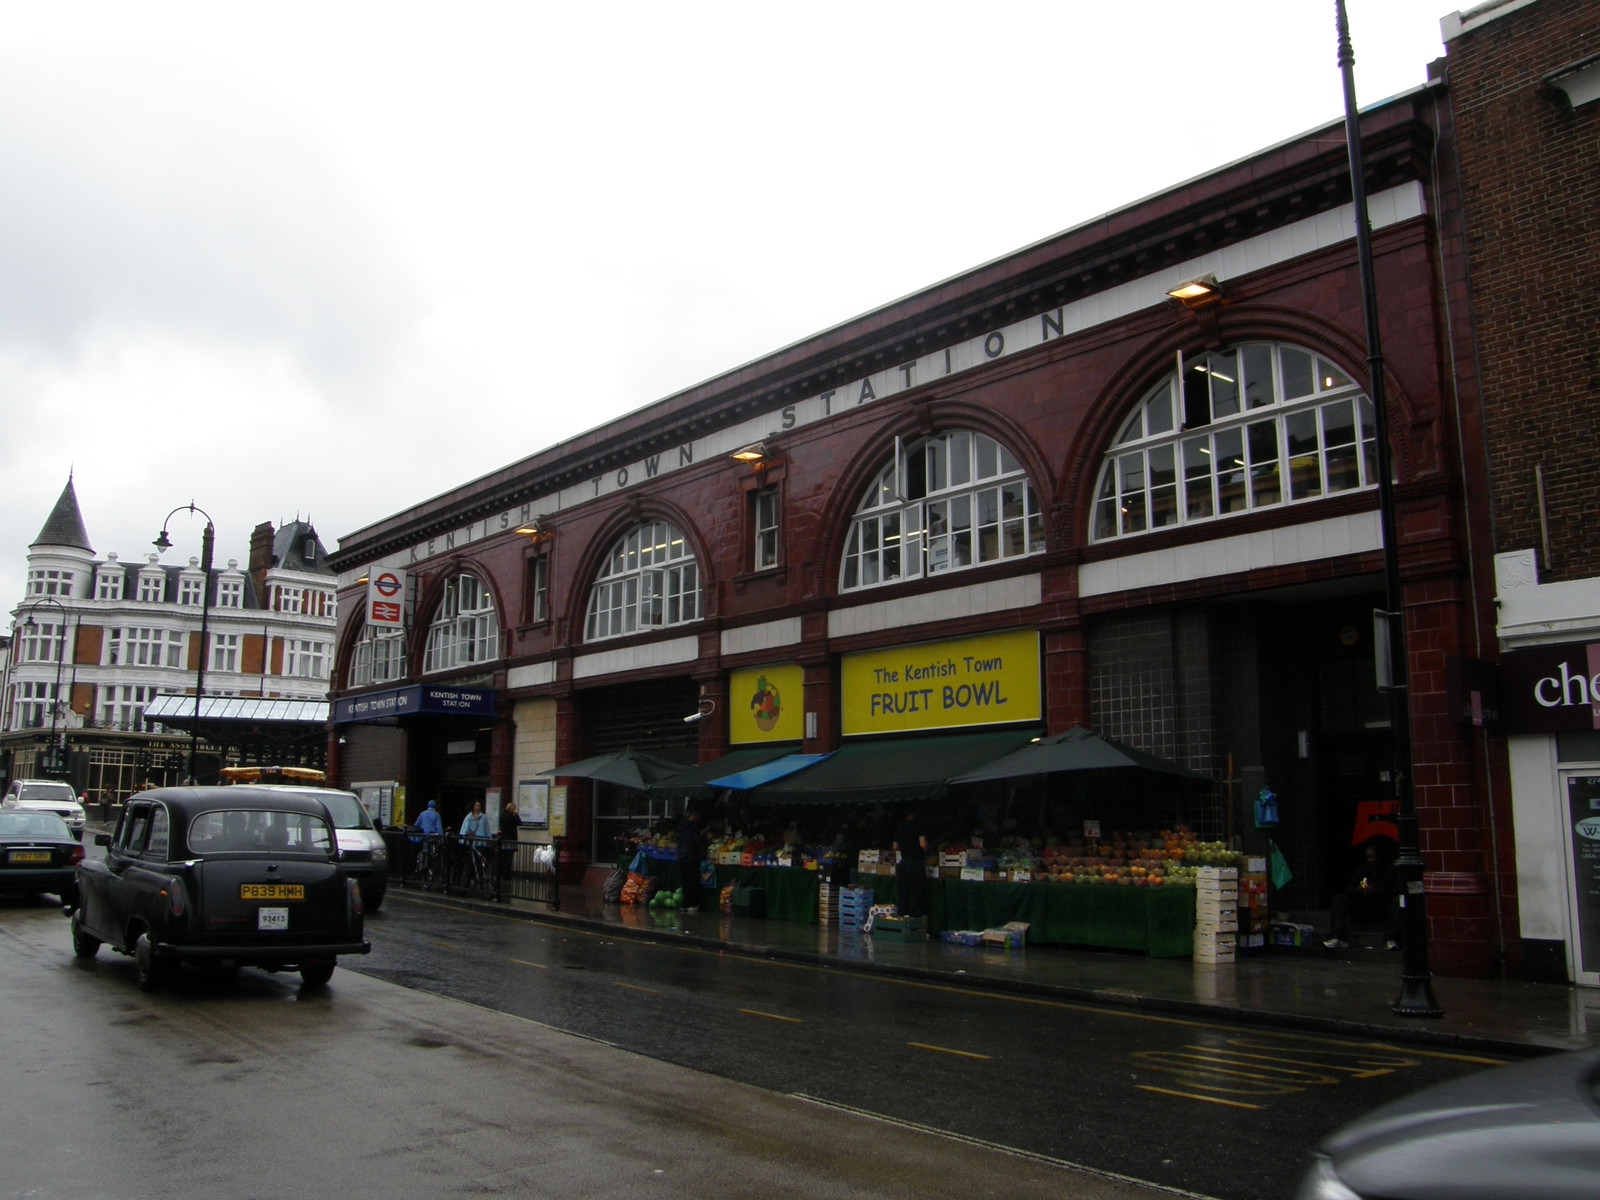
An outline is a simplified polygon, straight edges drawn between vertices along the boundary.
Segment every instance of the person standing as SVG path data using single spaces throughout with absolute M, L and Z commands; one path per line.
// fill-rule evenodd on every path
M 506 802 L 499 816 L 500 860 L 500 871 L 502 878 L 510 874 L 513 866 L 516 845 L 519 838 L 519 829 L 522 822 L 518 808 L 514 800 Z
M 435 837 L 442 836 L 444 829 L 442 818 L 439 812 L 437 800 L 430 800 L 417 821 L 417 828 L 425 835 Z
M 471 811 L 463 821 L 460 831 L 461 838 L 487 839 L 492 835 L 488 818 L 484 810 L 482 801 L 474 801 Z
M 896 869 L 897 906 L 903 918 L 925 918 L 927 914 L 926 864 L 927 836 L 915 809 L 908 811 L 905 819 L 896 829 L 893 836 L 893 847 L 897 853 Z
M 677 830 L 676 856 L 680 874 L 682 894 L 680 911 L 698 912 L 702 896 L 701 865 L 705 855 L 705 836 L 700 814 L 696 806 L 690 805 L 685 811 Z

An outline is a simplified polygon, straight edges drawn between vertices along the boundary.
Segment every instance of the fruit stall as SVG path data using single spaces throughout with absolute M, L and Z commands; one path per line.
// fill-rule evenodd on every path
M 928 860 L 929 934 L 1026 922 L 1028 943 L 1124 949 L 1163 958 L 1190 954 L 1195 918 L 1195 879 L 1203 867 L 1236 865 L 1241 857 L 1221 843 L 1202 841 L 1182 825 L 1153 832 L 1110 833 L 1093 840 L 1004 839 L 995 847 L 944 842 Z M 709 843 L 718 888 L 758 889 L 764 898 L 760 910 L 767 918 L 816 923 L 820 880 L 828 878 L 835 861 L 833 849 L 776 844 L 761 838 L 727 837 Z M 860 850 L 854 874 L 854 886 L 870 888 L 876 903 L 894 904 L 896 892 L 892 850 L 881 848 Z M 633 863 L 666 894 L 679 886 L 678 869 L 668 837 L 640 842 Z

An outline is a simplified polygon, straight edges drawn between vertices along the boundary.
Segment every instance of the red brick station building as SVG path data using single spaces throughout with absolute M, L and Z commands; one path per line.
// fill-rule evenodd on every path
M 681 807 L 608 782 L 542 775 L 556 766 L 631 747 L 723 774 L 791 752 L 836 754 L 769 785 L 772 800 L 916 800 L 919 786 L 1044 734 L 1084 726 L 1210 776 L 1210 790 L 1175 794 L 1160 814 L 1264 851 L 1250 803 L 1263 786 L 1278 794 L 1281 824 L 1269 832 L 1296 874 L 1273 908 L 1323 912 L 1349 870 L 1361 823 L 1392 800 L 1390 710 L 1375 684 L 1373 614 L 1385 602 L 1377 455 L 1344 123 L 1330 124 L 874 310 L 372 524 L 340 540 L 340 629 L 328 755 L 333 779 L 382 792 L 407 819 L 435 797 L 455 824 L 472 800 L 520 798 L 535 822 L 562 833 L 566 873 L 615 862 L 617 836 Z M 1445 19 L 1447 53 L 1419 88 L 1365 108 L 1360 118 L 1392 452 L 1430 964 L 1438 972 L 1600 981 L 1600 917 L 1588 914 L 1598 867 L 1576 826 L 1591 793 L 1600 824 L 1600 563 L 1595 478 L 1600 319 L 1590 277 L 1600 249 L 1600 18 L 1587 0 L 1506 0 Z M 1122 820 L 1067 784 L 1042 800 L 1053 821 Z M 1169 293 L 1198 279 L 1207 292 L 1183 301 Z

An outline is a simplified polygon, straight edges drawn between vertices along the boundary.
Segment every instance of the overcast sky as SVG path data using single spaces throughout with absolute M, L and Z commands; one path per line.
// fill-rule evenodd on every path
M 743 3 L 193 3 L 0 3 L 0 610 L 23 598 L 27 553 L 71 471 L 94 550 L 141 560 L 169 510 L 195 500 L 217 523 L 217 564 L 245 557 L 253 526 L 309 516 L 331 550 L 341 536 L 563 439 L 903 295 L 1343 115 L 1332 0 L 1019 0 L 998 4 L 857 0 L 784 6 Z M 1362 105 L 1423 84 L 1449 0 L 1348 0 Z M 198 555 L 201 520 L 178 515 L 166 562 Z

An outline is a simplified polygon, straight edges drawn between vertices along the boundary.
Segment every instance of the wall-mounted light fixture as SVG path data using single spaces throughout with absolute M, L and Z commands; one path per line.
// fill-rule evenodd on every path
M 699 707 L 697 711 L 683 718 L 685 724 L 694 724 L 715 712 L 715 701 L 708 698 L 702 698 L 699 702 Z
M 768 452 L 764 442 L 756 442 L 734 451 L 728 456 L 735 461 L 747 463 L 757 467 L 768 458 Z
M 551 539 L 555 536 L 554 530 L 549 527 L 548 518 L 542 516 L 538 516 L 533 519 L 519 526 L 514 532 L 519 535 L 525 536 L 536 543 Z
M 1167 291 L 1168 296 L 1188 308 L 1197 308 L 1219 302 L 1222 297 L 1222 288 L 1214 273 L 1207 273 L 1193 279 L 1186 281 Z

